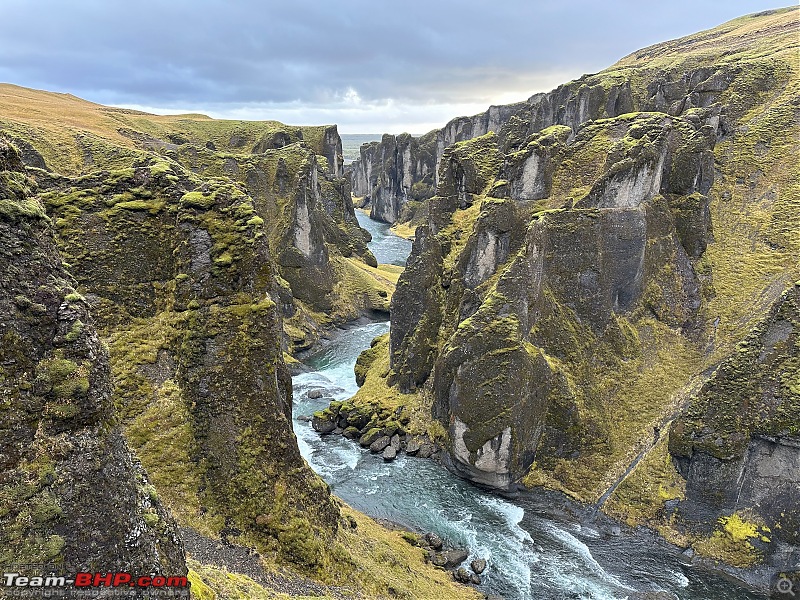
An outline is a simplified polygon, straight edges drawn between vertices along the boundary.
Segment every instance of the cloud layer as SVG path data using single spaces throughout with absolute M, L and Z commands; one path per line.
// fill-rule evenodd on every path
M 596 72 L 640 47 L 707 28 L 739 15 L 772 7 L 770 3 L 702 0 L 663 3 L 527 0 L 437 0 L 397 2 L 353 0 L 338 2 L 239 0 L 141 0 L 134 4 L 93 0 L 54 1 L 4 0 L 0 9 L 4 30 L 0 43 L 0 80 L 21 85 L 71 93 L 101 103 L 151 108 L 156 111 L 197 111 L 228 118 L 272 118 L 298 123 L 339 122 L 347 131 L 426 130 L 455 116 L 484 110 L 487 104 L 519 100 L 586 72 Z

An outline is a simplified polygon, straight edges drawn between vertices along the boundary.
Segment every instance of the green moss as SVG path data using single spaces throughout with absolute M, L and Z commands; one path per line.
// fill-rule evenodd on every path
M 205 564 L 189 559 L 187 563 L 189 567 L 188 579 L 191 585 L 191 597 L 196 600 L 250 600 L 269 600 L 289 598 L 288 595 L 275 593 L 265 588 L 249 577 L 235 572 L 231 572 L 224 568 Z
M 316 534 L 305 519 L 293 518 L 284 526 L 278 535 L 278 539 L 281 545 L 281 552 L 286 560 L 296 564 L 305 566 L 312 569 L 319 566 L 322 556 L 322 546 L 320 540 L 316 539 Z
M 665 434 L 631 474 L 627 476 L 604 506 L 604 511 L 627 522 L 630 527 L 645 524 L 655 528 L 667 524 L 663 519 L 664 502 L 684 499 L 686 482 L 676 470 L 668 449 L 667 438 Z
M 34 200 L 15 201 L 11 200 L 0 199 L 0 215 L 7 220 L 15 221 L 27 218 L 38 218 L 42 219 L 46 218 L 45 212 L 39 203 Z
M 83 330 L 84 326 L 83 322 L 79 320 L 75 320 L 69 330 L 69 331 L 65 336 L 65 340 L 68 342 L 73 342 L 77 340 L 80 336 Z
M 180 201 L 183 205 L 194 208 L 207 209 L 214 205 L 216 201 L 215 195 L 201 192 L 188 192 L 182 196 Z
M 799 336 L 796 324 L 800 315 L 799 286 L 793 286 L 778 299 L 770 312 L 717 368 L 714 374 L 695 396 L 673 429 L 670 438 L 670 449 L 675 455 L 689 457 L 699 449 L 725 461 L 742 457 L 752 434 L 779 436 L 798 432 L 797 413 L 800 408 L 800 397 L 785 383 L 793 381 L 800 366 L 800 355 L 795 341 Z M 770 331 L 783 331 L 786 336 L 775 341 L 770 338 Z
M 753 545 L 754 541 L 770 542 L 766 535 L 770 530 L 747 520 L 746 515 L 736 512 L 731 515 L 720 517 L 717 523 L 717 528 L 709 537 L 696 541 L 693 545 L 694 549 L 702 556 L 722 561 L 735 567 L 746 568 L 757 564 L 763 560 L 763 553 Z
M 156 214 L 162 210 L 165 205 L 165 201 L 155 200 L 156 201 L 150 200 L 136 199 L 115 204 L 116 209 L 120 209 L 134 211 L 147 211 L 151 214 Z
M 37 368 L 37 378 L 47 384 L 52 395 L 59 399 L 68 401 L 73 398 L 84 398 L 89 390 L 89 377 L 90 364 L 87 360 L 80 364 L 71 360 L 62 358 L 59 350 L 53 357 L 40 362 Z M 54 404 L 52 409 L 58 412 L 70 412 L 75 409 L 62 404 Z

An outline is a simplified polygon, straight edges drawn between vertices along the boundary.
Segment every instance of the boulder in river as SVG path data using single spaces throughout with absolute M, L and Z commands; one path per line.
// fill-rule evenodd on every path
M 387 462 L 391 462 L 396 458 L 397 454 L 397 450 L 391 444 L 384 449 L 383 454 L 383 460 Z
M 428 533 L 424 535 L 424 540 L 427 545 L 435 550 L 440 550 L 443 546 L 443 541 L 440 536 L 434 533 Z
M 318 399 L 323 397 L 324 390 L 317 388 L 309 391 L 307 395 L 309 399 Z
M 391 439 L 387 436 L 381 436 L 370 444 L 370 452 L 375 453 L 379 453 L 384 451 L 390 444 Z
M 430 458 L 434 454 L 435 450 L 434 446 L 431 444 L 426 442 L 421 444 L 419 449 L 416 455 L 422 458 Z
M 413 456 L 419 452 L 421 445 L 420 439 L 416 437 L 407 438 L 406 445 L 406 454 Z
M 481 579 L 477 574 L 471 573 L 466 569 L 461 567 L 452 573 L 455 580 L 461 583 L 465 584 L 469 584 L 480 585 Z
M 456 567 L 466 560 L 468 556 L 468 552 L 461 550 L 448 550 L 434 553 L 431 562 L 438 566 L 442 566 L 446 569 L 452 569 Z
M 361 436 L 359 442 L 362 447 L 369 447 L 375 441 L 382 436 L 382 430 L 378 428 L 373 428 L 368 430 L 365 434 Z
M 390 444 L 395 450 L 397 452 L 400 448 L 401 444 L 400 439 L 400 435 L 396 434 L 391 437 Z
M 359 434 L 359 430 L 356 428 L 351 426 L 344 429 L 342 433 L 343 436 L 348 439 L 354 439 L 358 438 Z
M 336 423 L 327 417 L 326 413 L 318 412 L 312 416 L 312 425 L 313 429 L 322 435 L 328 434 L 332 432 L 336 429 Z
M 479 575 L 483 573 L 487 566 L 487 561 L 484 559 L 475 559 L 470 562 L 470 567 L 475 574 Z

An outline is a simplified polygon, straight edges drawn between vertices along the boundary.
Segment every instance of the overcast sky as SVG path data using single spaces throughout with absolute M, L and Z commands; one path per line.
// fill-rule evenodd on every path
M 706 29 L 741 15 L 776 7 L 775 1 L 699 0 L 644 1 L 492 0 L 321 1 L 299 0 L 61 0 L 46 2 L 31 0 L 0 0 L 0 81 L 51 91 L 67 92 L 98 103 L 133 107 L 157 113 L 201 112 L 217 118 L 274 119 L 293 124 L 337 123 L 341 133 L 402 132 L 423 133 L 457 116 L 484 111 L 488 105 L 518 101 L 584 74 L 598 71 L 639 48 Z

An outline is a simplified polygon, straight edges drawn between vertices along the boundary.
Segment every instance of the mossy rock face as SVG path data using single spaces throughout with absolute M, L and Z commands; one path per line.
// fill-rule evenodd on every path
M 463 209 L 472 204 L 474 195 L 482 195 L 498 175 L 502 162 L 502 157 L 498 149 L 496 136 L 491 132 L 483 136 L 464 142 L 460 142 L 447 149 L 443 155 L 437 194 L 444 197 L 455 197 L 458 207 Z
M 688 520 L 700 521 L 725 515 L 735 509 L 750 509 L 772 532 L 771 539 L 796 546 L 800 544 L 796 515 L 800 514 L 800 478 L 797 467 L 800 454 L 797 416 L 800 406 L 800 285 L 795 284 L 780 297 L 766 317 L 720 366 L 692 400 L 684 414 L 675 423 L 670 431 L 669 448 L 682 474 L 687 480 L 686 499 L 679 509 Z
M 588 389 L 605 387 L 582 363 L 594 354 L 602 354 L 608 364 L 639 357 L 640 348 L 636 332 L 620 326 L 619 316 L 636 313 L 644 305 L 664 323 L 689 329 L 695 327 L 700 302 L 695 271 L 678 234 L 670 203 L 660 194 L 665 175 L 674 164 L 670 148 L 697 143 L 708 153 L 707 138 L 694 139 L 697 130 L 691 123 L 653 114 L 597 122 L 568 145 L 566 131 L 560 128 L 534 136 L 532 150 L 544 140 L 551 157 L 549 188 L 581 200 L 555 208 L 556 196 L 537 202 L 490 197 L 497 186 L 479 184 L 482 195 L 468 205 L 461 203 L 458 186 L 444 187 L 451 195 L 430 199 L 429 225 L 420 227 L 412 254 L 394 297 L 391 380 L 404 390 L 422 387 L 433 371 L 434 415 L 449 429 L 451 454 L 460 456 L 453 464 L 474 479 L 506 487 L 526 474 L 541 443 L 539 463 L 554 465 L 555 457 L 589 455 L 608 441 L 611 429 L 600 406 L 587 405 Z M 472 157 L 493 140 L 492 135 L 458 144 L 448 156 Z M 479 453 L 504 451 L 503 466 L 493 465 L 491 475 L 480 473 L 479 465 L 490 465 Z M 498 176 L 496 162 L 488 160 L 484 182 Z M 575 181 L 575 172 L 595 173 L 596 180 Z M 641 139 L 650 149 L 637 152 Z M 598 152 L 603 160 L 594 166 Z M 708 232 L 696 229 L 697 237 Z
M 772 408 L 748 409 L 750 399 L 726 414 L 741 416 L 736 427 L 713 428 L 689 397 L 760 320 L 789 283 L 798 280 L 798 186 L 791 156 L 796 156 L 797 123 L 791 117 L 797 97 L 797 67 L 784 48 L 799 11 L 788 9 L 740 19 L 700 37 L 659 45 L 630 56 L 606 71 L 571 82 L 505 113 L 494 136 L 470 131 L 453 146 L 441 146 L 436 195 L 421 202 L 411 218 L 420 233 L 393 302 L 389 382 L 404 390 L 432 390 L 435 416 L 449 433 L 448 450 L 470 466 L 460 472 L 475 479 L 479 448 L 499 452 L 507 438 L 513 479 L 530 467 L 527 483 L 555 487 L 589 503 L 597 500 L 677 414 L 673 454 L 696 459 L 706 481 L 720 483 L 708 506 L 727 507 L 743 455 L 764 450 L 749 435 L 774 419 Z M 665 500 L 659 497 L 628 508 L 644 477 L 612 503 L 615 514 L 657 520 Z M 526 425 L 512 417 L 517 390 L 540 385 Z M 681 478 L 672 465 L 646 461 L 670 491 Z M 514 382 L 491 383 L 506 372 L 501 359 L 516 369 Z M 776 493 L 775 506 L 791 506 L 786 492 Z M 462 118 L 446 128 L 452 134 L 472 121 Z M 760 382 L 744 373 L 743 393 Z M 525 371 L 536 373 L 540 384 L 527 381 Z M 787 486 L 795 485 L 790 475 L 780 477 Z M 510 333 L 496 331 L 505 322 Z
M 429 140 L 415 138 L 405 133 L 396 136 L 385 134 L 380 141 L 362 145 L 359 158 L 352 167 L 350 179 L 354 195 L 363 199 L 364 206 L 369 205 L 371 218 L 388 223 L 395 223 L 408 207 L 409 202 L 422 200 L 432 196 L 435 170 L 434 164 L 435 160 L 429 149 Z
M 51 230 L 42 214 L 19 215 L 0 215 L 0 291 L 0 313 L 3 322 L 0 349 L 0 379 L 3 385 L 0 433 L 0 465 L 5 475 L 0 488 L 0 560 L 6 563 L 65 563 L 84 570 L 98 564 L 107 569 L 134 573 L 167 572 L 179 575 L 186 573 L 182 546 L 178 540 L 176 525 L 157 497 L 149 495 L 147 475 L 134 460 L 116 424 L 108 355 L 99 338 L 86 301 L 73 289 L 71 276 L 64 270 Z M 40 203 L 33 198 L 22 198 L 2 184 L 10 175 L 20 182 L 27 181 L 15 150 L 0 139 L 0 201 Z
M 375 338 L 372 342 L 370 348 L 360 353 L 355 364 L 354 371 L 357 385 L 360 387 L 364 385 L 368 371 L 372 365 L 379 356 L 381 351 L 381 346 L 380 342 L 381 338 Z
M 149 158 L 117 174 L 96 173 L 79 178 L 50 178 L 44 198 L 55 224 L 60 248 L 71 264 L 79 285 L 96 309 L 104 332 L 111 341 L 111 362 L 115 377 L 115 399 L 132 442 L 159 493 L 180 520 L 210 534 L 231 531 L 247 543 L 311 571 L 317 567 L 300 555 L 304 546 L 284 526 L 291 521 L 323 541 L 334 533 L 339 514 L 326 487 L 301 459 L 291 428 L 291 383 L 283 361 L 281 312 L 286 301 L 257 201 L 242 186 L 224 178 L 201 179 L 172 162 L 167 170 Z M 71 382 L 81 365 L 70 371 L 64 362 L 42 365 L 43 376 L 61 396 L 80 397 L 79 382 L 66 387 L 50 374 L 67 370 Z M 126 193 L 152 205 L 147 211 L 127 199 Z M 146 427 L 155 420 L 164 424 L 164 432 Z M 176 469 L 173 460 L 182 465 L 180 483 L 175 483 Z M 314 164 L 308 184 L 313 186 Z
M 373 307 L 346 310 L 350 298 L 337 287 L 337 274 L 328 259 L 354 258 L 374 267 L 378 265 L 366 245 L 367 234 L 358 226 L 352 206 L 349 180 L 344 179 L 341 141 L 336 126 L 292 127 L 273 121 L 217 121 L 201 115 L 162 117 L 124 109 L 104 107 L 75 98 L 55 97 L 44 92 L 9 86 L 15 90 L 0 101 L 4 129 L 21 147 L 25 164 L 36 168 L 40 184 L 56 172 L 72 176 L 81 174 L 96 180 L 75 191 L 90 202 L 89 188 L 102 191 L 109 210 L 106 215 L 96 215 L 91 223 L 71 223 L 70 215 L 60 215 L 57 226 L 85 226 L 89 230 L 102 235 L 103 219 L 125 219 L 134 230 L 148 215 L 158 213 L 174 199 L 146 195 L 147 187 L 139 181 L 130 186 L 119 175 L 142 177 L 133 170 L 146 163 L 151 167 L 145 178 L 168 178 L 181 190 L 185 207 L 206 210 L 217 202 L 226 203 L 213 188 L 225 181 L 251 197 L 253 213 L 246 222 L 257 218 L 275 258 L 288 250 L 278 269 L 297 300 L 281 302 L 283 315 L 296 318 L 292 324 L 311 345 L 319 338 L 320 330 L 370 312 Z M 41 206 L 35 203 L 1 204 L 0 211 L 37 211 Z M 222 268 L 237 261 L 234 253 L 222 251 L 214 260 Z M 144 246 L 148 265 L 157 266 L 157 252 Z M 156 300 L 157 294 L 143 299 L 139 316 L 145 316 L 146 307 Z M 69 128 L 58 117 L 67 111 L 73 117 Z M 191 185 L 180 185 L 187 175 L 180 167 L 193 174 Z M 113 196 L 104 195 L 113 184 L 117 187 Z M 31 102 L 41 108 L 38 112 L 29 110 Z M 310 276 L 302 278 L 299 269 L 305 269 Z M 121 275 L 117 264 L 112 275 Z M 381 303 L 375 310 L 385 310 Z
M 441 321 L 442 288 L 440 283 L 442 270 L 441 246 L 428 227 L 421 227 L 417 232 L 413 245 L 412 254 L 398 282 L 391 304 L 392 324 L 390 335 L 391 366 L 394 372 L 391 382 L 397 384 L 401 390 L 410 391 L 426 381 L 432 370 L 437 346 L 437 336 Z

